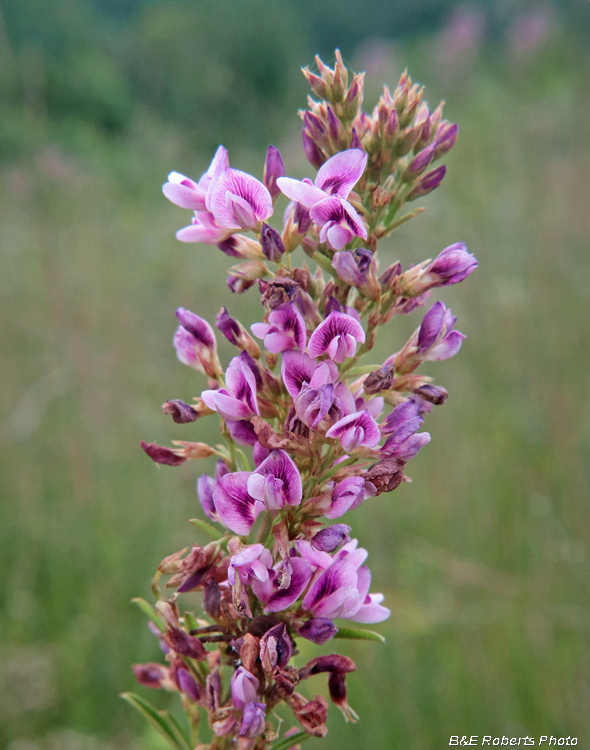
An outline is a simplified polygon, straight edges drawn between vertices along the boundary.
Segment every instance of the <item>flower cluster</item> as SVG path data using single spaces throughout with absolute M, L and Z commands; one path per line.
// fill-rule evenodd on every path
M 396 489 L 405 479 L 405 465 L 431 440 L 428 432 L 420 432 L 426 414 L 447 399 L 447 391 L 417 371 L 423 362 L 444 360 L 458 353 L 465 335 L 453 329 L 456 319 L 442 302 L 434 302 L 409 340 L 383 363 L 365 365 L 361 359 L 373 349 L 378 328 L 425 305 L 433 289 L 462 281 L 478 264 L 460 242 L 404 271 L 398 262 L 379 273 L 376 248 L 379 240 L 420 211 L 416 210 L 397 218 L 402 206 L 439 186 L 446 167 L 428 168 L 456 143 L 457 126 L 442 120 L 442 104 L 431 113 L 406 73 L 393 93 L 386 88 L 371 116 L 362 111 L 363 74 L 350 78 L 338 52 L 333 70 L 317 59 L 319 75 L 303 70 L 315 96 L 302 116 L 304 153 L 318 170 L 314 180 L 288 178 L 279 150 L 269 147 L 262 181 L 229 166 L 227 150 L 220 146 L 205 174 L 197 182 L 173 171 L 162 191 L 173 203 L 195 212 L 190 225 L 177 232 L 178 240 L 214 245 L 240 262 L 231 268 L 227 285 L 238 294 L 258 283 L 264 313 L 248 330 L 222 306 L 213 327 L 197 314 L 181 307 L 173 343 L 180 362 L 208 376 L 208 385 L 192 403 L 168 400 L 162 410 L 181 425 L 218 413 L 224 443 L 217 445 L 177 440 L 172 448 L 142 442 L 143 450 L 157 463 L 177 466 L 187 461 L 216 456 L 215 472 L 198 477 L 197 494 L 207 519 L 191 522 L 212 540 L 172 554 L 161 563 L 153 583 L 156 605 L 139 600 L 164 651 L 166 664 L 135 665 L 139 683 L 180 693 L 191 730 L 190 744 L 176 723 L 138 696 L 125 696 L 155 723 L 174 748 L 197 746 L 199 722 L 205 712 L 214 739 L 198 748 L 221 750 L 236 741 L 241 750 L 264 750 L 280 737 L 273 707 L 285 701 L 305 734 L 324 736 L 328 703 L 320 694 L 310 700 L 298 691 L 300 682 L 326 671 L 331 699 L 349 720 L 356 719 L 346 696 L 346 674 L 356 669 L 351 659 L 335 654 L 317 657 L 298 669 L 290 662 L 299 638 L 321 645 L 336 637 L 379 639 L 379 635 L 346 623 L 376 624 L 390 616 L 382 594 L 371 593 L 367 551 L 350 538 L 351 527 L 344 523 L 331 524 L 371 498 Z M 218 356 L 216 335 L 222 335 L 238 350 L 225 369 Z M 181 597 L 189 592 L 202 593 L 202 611 L 197 615 L 180 609 Z M 267 223 L 280 196 L 289 199 L 280 230 Z M 299 246 L 316 263 L 316 271 L 292 265 L 292 254 Z M 287 733 L 277 746 L 285 749 L 297 743 L 297 734 Z

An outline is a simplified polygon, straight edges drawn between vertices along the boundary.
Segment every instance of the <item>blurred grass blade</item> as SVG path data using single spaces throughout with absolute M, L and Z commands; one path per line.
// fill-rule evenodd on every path
M 181 744 L 181 747 L 185 748 L 188 750 L 192 750 L 193 746 L 186 737 L 179 723 L 175 717 L 166 710 L 158 712 L 169 724 L 169 725 L 176 735 Z
M 184 737 L 177 724 L 167 712 L 160 712 L 156 709 L 148 702 L 136 694 L 130 693 L 124 693 L 120 696 L 136 709 L 166 740 L 176 750 L 191 750 L 189 743 Z
M 287 750 L 297 744 L 307 739 L 312 736 L 303 731 L 288 737 L 284 738 L 279 742 L 271 747 L 270 750 Z
M 223 536 L 220 531 L 211 525 L 204 521 L 200 519 L 195 518 L 193 519 L 189 519 L 190 523 L 201 531 L 210 538 L 215 541 L 219 540 Z
M 385 237 L 388 236 L 397 228 L 426 210 L 424 207 L 418 207 L 401 217 L 396 221 L 389 225 L 386 232 Z
M 333 637 L 342 639 L 363 640 L 376 641 L 381 643 L 385 643 L 385 638 L 380 634 L 376 632 L 364 629 L 348 628 L 339 628 L 337 634 Z
M 162 634 L 166 629 L 164 623 L 162 619 L 158 614 L 154 608 L 145 600 L 141 598 L 133 598 L 131 601 L 139 607 L 158 628 Z

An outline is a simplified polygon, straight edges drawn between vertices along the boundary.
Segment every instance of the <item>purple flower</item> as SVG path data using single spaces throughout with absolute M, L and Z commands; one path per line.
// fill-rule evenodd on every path
M 216 511 L 213 496 L 213 492 L 216 485 L 216 480 L 206 474 L 202 474 L 197 481 L 197 492 L 200 503 L 206 515 L 213 521 L 219 521 L 219 517 Z
M 288 608 L 298 599 L 308 585 L 312 572 L 309 562 L 299 557 L 290 557 L 289 562 L 291 569 L 289 585 L 285 588 L 280 588 L 286 563 L 280 561 L 269 573 L 269 579 L 265 582 L 252 580 L 252 589 L 256 596 L 263 604 L 266 612 L 277 612 Z
M 268 352 L 277 353 L 297 348 L 303 352 L 306 342 L 306 333 L 305 320 L 295 305 L 291 302 L 287 302 L 271 311 L 268 318 L 269 323 L 256 323 L 251 326 L 254 335 L 264 340 L 264 344 Z
M 457 318 L 445 306 L 442 302 L 437 301 L 425 315 L 418 333 L 417 344 L 417 352 L 423 360 L 432 361 L 441 361 L 453 357 L 459 350 L 463 341 L 466 337 L 460 332 L 451 330 Z
M 177 329 L 173 338 L 173 345 L 176 351 L 177 356 L 180 362 L 200 372 L 206 373 L 210 377 L 216 378 L 218 373 L 215 367 L 218 363 L 216 349 L 212 349 L 207 346 L 181 325 Z
M 251 421 L 238 420 L 236 421 L 227 421 L 227 426 L 233 440 L 240 445 L 249 446 L 254 446 L 257 442 L 257 436 Z
M 266 708 L 265 704 L 253 701 L 245 706 L 243 713 L 241 726 L 238 735 L 239 737 L 254 738 L 262 734 L 265 729 L 265 714 Z
M 326 642 L 336 635 L 338 629 L 331 620 L 327 618 L 320 617 L 318 618 L 313 618 L 305 622 L 298 630 L 299 635 L 315 643 L 320 645 Z
M 283 161 L 279 150 L 275 147 L 270 145 L 267 152 L 265 163 L 263 181 L 274 200 L 281 192 L 277 184 L 277 179 L 284 177 L 286 173 Z
M 407 400 L 397 405 L 388 416 L 381 428 L 382 435 L 392 435 L 398 443 L 401 442 L 418 430 L 425 420 L 420 414 L 421 409 L 420 404 L 412 400 Z
M 247 485 L 250 472 L 241 472 L 229 473 L 222 477 L 214 487 L 213 496 L 215 507 L 220 520 L 225 526 L 235 533 L 241 535 L 248 534 L 258 514 L 266 509 L 264 504 L 249 495 Z
M 319 363 L 308 355 L 291 349 L 283 352 L 281 373 L 283 381 L 288 392 L 295 399 L 300 393 L 304 384 L 316 388 L 335 382 L 339 376 L 337 366 L 331 361 Z
M 200 242 L 204 244 L 213 245 L 224 242 L 231 234 L 233 230 L 220 226 L 210 212 L 205 211 L 203 212 L 195 212 L 190 225 L 182 228 L 176 232 L 176 238 L 182 242 Z
M 353 317 L 344 313 L 333 311 L 316 329 L 312 334 L 309 341 L 308 350 L 310 356 L 315 358 L 327 353 L 330 358 L 336 362 L 341 363 L 347 358 L 355 355 L 357 342 L 363 343 L 365 339 L 365 333 L 359 322 Z
M 231 421 L 248 420 L 259 413 L 256 395 L 257 388 L 255 375 L 250 367 L 246 358 L 248 356 L 245 352 L 232 359 L 226 373 L 226 389 L 208 390 L 202 392 L 201 397 L 207 406 L 220 414 L 224 419 Z
M 194 421 L 199 417 L 198 411 L 182 400 L 176 399 L 163 403 L 162 408 L 163 412 L 172 416 L 174 422 L 180 424 L 189 423 Z
M 395 435 L 391 435 L 385 442 L 380 452 L 390 458 L 392 457 L 407 461 L 414 457 L 419 451 L 423 447 L 429 442 L 431 438 L 429 433 L 424 432 L 412 435 L 399 443 Z
M 323 529 L 312 537 L 311 544 L 317 550 L 329 553 L 334 552 L 343 545 L 351 541 L 349 534 L 352 528 L 344 524 L 337 524 Z
M 239 709 L 243 709 L 249 704 L 256 700 L 258 694 L 259 680 L 250 672 L 241 666 L 235 672 L 231 679 L 232 702 L 235 708 Z
M 242 584 L 249 585 L 254 578 L 261 581 L 266 581 L 268 578 L 268 570 L 272 565 L 272 558 L 270 552 L 261 544 L 255 544 L 241 550 L 241 551 L 230 558 L 230 563 L 228 567 L 228 582 L 233 586 L 236 580 L 236 571 Z
M 477 267 L 478 263 L 475 257 L 467 251 L 467 246 L 463 243 L 456 243 L 446 248 L 445 248 L 425 270 L 427 277 L 431 282 L 428 288 L 435 286 L 446 286 L 458 283 L 463 280 L 473 272 Z
M 366 485 L 365 480 L 360 477 L 348 477 L 336 484 L 331 493 L 331 506 L 323 513 L 328 518 L 333 519 L 341 516 L 348 511 L 357 508 L 367 496 Z
M 322 421 L 327 417 L 334 404 L 334 386 L 330 384 L 323 385 L 318 388 L 313 388 L 305 384 L 302 388 L 294 403 L 296 413 L 300 420 L 308 427 L 313 430 L 317 430 Z
M 192 209 L 196 211 L 205 211 L 207 191 L 220 174 L 228 167 L 228 160 L 227 151 L 223 146 L 219 146 L 213 159 L 208 169 L 201 177 L 197 183 L 177 172 L 171 172 L 168 176 L 168 182 L 163 185 L 162 190 L 164 194 L 170 201 L 183 208 Z
M 358 149 L 348 149 L 337 154 L 329 159 L 320 167 L 314 183 L 307 178 L 301 181 L 286 177 L 278 178 L 277 183 L 281 191 L 290 199 L 299 203 L 309 210 L 318 203 L 331 196 L 336 195 L 346 199 L 354 186 L 363 174 L 368 156 Z
M 258 224 L 271 216 L 273 212 L 272 196 L 263 183 L 247 173 L 227 167 L 213 183 L 207 195 L 207 208 L 213 215 L 220 226 L 232 229 L 254 230 Z
M 378 425 L 368 411 L 366 410 L 359 412 L 354 412 L 344 417 L 334 424 L 326 433 L 326 437 L 338 439 L 345 451 L 349 452 L 361 446 L 369 447 L 371 448 L 377 446 L 381 437 Z
M 359 214 L 350 203 L 337 196 L 333 196 L 314 205 L 310 210 L 310 218 L 317 224 L 322 227 L 319 236 L 320 242 L 326 242 L 331 249 L 340 250 L 357 236 L 367 240 L 367 230 Z
M 349 251 L 336 252 L 331 263 L 337 272 L 339 277 L 346 283 L 359 288 L 365 285 L 367 281 L 367 274 L 370 270 L 373 259 L 373 254 L 368 250 L 358 249 L 353 252 Z
M 254 473 L 248 479 L 247 486 L 250 496 L 263 503 L 268 510 L 279 510 L 286 505 L 294 506 L 301 504 L 302 494 L 302 487 L 301 478 L 297 466 L 286 452 L 282 450 L 273 450 L 267 458 L 259 465 Z

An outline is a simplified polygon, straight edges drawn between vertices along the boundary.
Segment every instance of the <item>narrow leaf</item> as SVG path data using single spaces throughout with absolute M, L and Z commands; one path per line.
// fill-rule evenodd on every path
M 333 267 L 330 259 L 318 252 L 315 252 L 312 257 L 315 262 L 323 269 L 329 273 L 337 279 L 339 279 L 339 277 L 334 267 Z
M 162 633 L 165 632 L 166 628 L 162 619 L 158 614 L 154 608 L 145 600 L 141 598 L 133 598 L 131 601 L 139 607 L 158 628 Z
M 205 521 L 200 519 L 195 518 L 193 519 L 189 519 L 189 523 L 193 525 L 214 541 L 220 540 L 220 531 Z
M 386 227 L 386 233 L 382 236 L 386 237 L 397 228 L 418 215 L 424 211 L 425 211 L 425 207 L 418 207 L 401 217 L 396 221 Z
M 168 721 L 170 727 L 175 733 L 182 746 L 187 748 L 187 750 L 192 750 L 193 744 L 192 746 L 179 723 L 175 717 L 167 711 L 160 711 L 159 713 L 164 719 Z
M 364 629 L 350 628 L 339 628 L 338 631 L 334 637 L 342 639 L 363 640 L 376 641 L 381 643 L 385 643 L 385 638 L 380 634 L 376 632 Z
M 247 457 L 244 452 L 240 449 L 236 447 L 236 455 L 240 470 L 251 472 L 252 468 L 250 463 Z
M 307 739 L 312 736 L 303 731 L 285 738 L 284 738 L 276 744 L 272 746 L 271 750 L 286 750 Z
M 120 696 L 136 709 L 164 738 L 175 750 L 190 750 L 189 744 L 178 738 L 177 731 L 164 715 L 156 709 L 148 702 L 138 695 L 133 693 L 124 693 Z

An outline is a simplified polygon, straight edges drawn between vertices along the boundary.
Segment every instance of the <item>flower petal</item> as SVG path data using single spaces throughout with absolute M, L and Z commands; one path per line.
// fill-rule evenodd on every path
M 233 532 L 240 535 L 247 535 L 259 513 L 264 510 L 264 506 L 249 495 L 247 488 L 247 482 L 251 472 L 237 472 L 227 474 L 220 479 L 213 492 L 213 497 L 216 510 L 222 523 Z
M 320 356 L 328 351 L 330 344 L 336 337 L 349 334 L 358 342 L 363 343 L 365 340 L 365 333 L 359 322 L 351 316 L 344 313 L 333 311 L 315 330 L 311 336 L 308 345 L 308 351 L 310 356 L 315 358 Z
M 326 161 L 319 169 L 315 182 L 316 186 L 330 195 L 337 194 L 346 199 L 354 186 L 365 170 L 368 155 L 359 149 L 349 149 L 338 153 Z
M 331 438 L 340 438 L 344 433 L 352 428 L 361 428 L 364 433 L 360 444 L 367 447 L 375 447 L 380 442 L 381 434 L 378 425 L 366 410 L 359 412 L 355 412 L 344 417 L 333 425 L 326 433 L 326 437 Z
M 451 331 L 444 339 L 442 342 L 432 347 L 428 353 L 424 357 L 425 360 L 430 361 L 440 361 L 448 359 L 456 355 L 460 349 L 463 341 L 467 337 L 458 331 Z
M 326 193 L 315 186 L 308 180 L 302 181 L 287 177 L 282 177 L 277 180 L 277 184 L 283 194 L 291 200 L 296 202 L 302 205 L 309 210 L 317 203 L 323 200 L 327 197 Z
M 228 206 L 225 194 L 229 193 L 245 200 L 250 206 L 257 221 L 264 221 L 272 215 L 273 211 L 272 198 L 267 188 L 258 180 L 252 176 L 239 170 L 226 168 L 212 185 L 207 195 L 207 208 L 214 216 L 219 225 L 229 228 L 241 228 L 240 224 L 236 222 L 234 214 Z
M 265 606 L 265 611 L 270 612 L 282 611 L 292 605 L 304 591 L 312 575 L 311 567 L 308 561 L 294 556 L 289 560 L 292 570 L 290 584 L 286 589 L 279 589 L 277 581 L 278 577 L 276 570 L 271 572 L 268 582 L 252 581 L 252 589 L 256 595 Z
M 318 363 L 306 354 L 298 352 L 294 350 L 283 351 L 281 372 L 283 381 L 288 392 L 295 399 L 299 394 L 304 383 L 310 384 Z M 259 326 L 264 324 L 254 324 Z
M 297 466 L 286 452 L 282 450 L 273 450 L 270 454 L 256 469 L 255 474 L 263 476 L 271 476 L 279 480 L 283 483 L 281 493 L 288 504 L 294 506 L 300 504 L 302 497 L 302 484 L 300 475 Z

